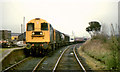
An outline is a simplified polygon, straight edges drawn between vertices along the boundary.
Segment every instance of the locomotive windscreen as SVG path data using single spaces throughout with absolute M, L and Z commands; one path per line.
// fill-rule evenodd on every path
M 35 30 L 34 29 L 34 23 L 28 23 L 27 26 L 27 31 Z
M 41 30 L 48 30 L 48 23 L 41 23 Z

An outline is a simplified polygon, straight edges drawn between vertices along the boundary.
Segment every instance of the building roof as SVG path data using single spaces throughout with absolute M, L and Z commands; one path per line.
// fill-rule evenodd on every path
M 22 33 L 11 33 L 11 36 L 18 36 Z

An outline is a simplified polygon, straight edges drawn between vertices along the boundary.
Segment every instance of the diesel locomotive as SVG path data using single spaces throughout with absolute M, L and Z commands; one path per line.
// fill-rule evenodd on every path
M 49 52 L 55 50 L 61 46 L 68 45 L 69 43 L 69 37 L 70 39 L 69 35 L 67 35 L 63 33 L 62 33 L 59 31 L 53 28 L 52 25 L 45 20 L 40 18 L 36 18 L 31 20 L 26 24 L 26 45 L 27 53 L 29 54 L 36 55 L 40 55 L 40 54 L 44 55 Z

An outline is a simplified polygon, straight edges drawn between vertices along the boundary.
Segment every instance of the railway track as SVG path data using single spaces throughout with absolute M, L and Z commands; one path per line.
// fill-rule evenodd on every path
M 48 72 L 53 70 L 55 63 L 56 65 L 57 60 L 61 54 L 65 49 L 69 47 L 69 46 L 61 48 L 58 49 L 54 52 L 46 57 L 46 58 L 41 64 L 41 66 L 40 64 L 36 71 L 44 71 L 42 72 L 47 71 L 48 71 Z
M 43 57 L 45 58 L 37 57 L 30 57 L 26 58 L 23 60 L 22 60 L 15 64 L 9 67 L 2 71 L 3 72 L 8 72 L 11 71 L 9 72 L 14 71 L 28 71 L 32 72 L 46 70 L 51 70 L 54 68 L 50 66 L 53 66 L 55 64 L 54 60 L 58 60 L 57 59 L 61 53 L 64 49 L 65 48 L 59 48 L 59 49 L 54 52 L 54 53 L 49 56 L 50 55 Z M 47 67 L 43 66 L 44 64 L 45 66 L 47 61 L 49 64 L 48 63 Z M 45 69 L 42 68 L 44 67 Z
M 34 68 L 32 72 L 35 72 L 40 64 L 41 64 L 46 57 L 45 57 L 41 59 Z
M 78 58 L 78 57 L 75 50 L 76 46 L 76 44 L 74 47 L 72 46 L 65 49 L 60 56 L 57 61 L 54 67 L 52 72 L 58 71 L 61 70 L 59 71 L 64 70 L 71 70 L 78 71 L 82 71 L 86 72 L 86 71 L 82 64 Z
M 75 57 L 77 61 L 81 67 L 84 72 L 86 72 L 86 71 L 80 60 L 79 60 L 75 50 L 75 46 L 73 49 L 73 50 Z
M 13 65 L 9 67 L 2 71 L 3 72 L 7 72 L 11 71 L 9 72 L 14 71 L 24 71 L 28 70 L 29 71 L 34 72 L 37 68 L 44 60 L 46 57 L 46 56 L 42 58 L 38 57 L 40 58 L 36 57 L 38 58 L 33 57 L 29 57 L 24 59 Z
M 43 57 L 44 58 L 40 57 L 29 57 L 23 60 L 22 60 L 19 62 L 9 67 L 2 71 L 2 72 L 15 71 L 27 71 L 31 72 L 42 71 L 47 71 L 45 70 L 49 71 L 53 71 L 54 72 L 60 70 L 73 70 L 82 71 L 86 72 L 85 68 L 83 67 L 77 56 L 75 49 L 77 46 L 79 47 L 79 45 L 76 46 L 77 45 L 72 45 L 62 48 L 59 49 L 55 51 L 52 55 Z

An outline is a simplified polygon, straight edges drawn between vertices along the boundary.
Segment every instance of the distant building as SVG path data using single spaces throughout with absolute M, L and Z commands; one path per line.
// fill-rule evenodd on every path
M 18 35 L 19 37 L 20 33 L 11 33 L 11 40 L 18 40 Z
M 10 41 L 11 39 L 11 31 L 5 30 L 0 30 L 0 40 L 5 40 Z

